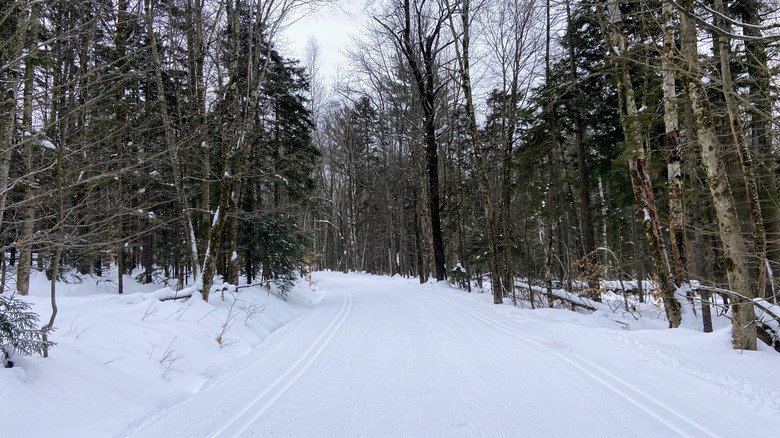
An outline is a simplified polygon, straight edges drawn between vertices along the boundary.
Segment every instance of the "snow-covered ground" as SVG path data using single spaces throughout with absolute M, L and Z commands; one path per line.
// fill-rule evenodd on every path
M 120 296 L 96 285 L 63 286 L 52 358 L 16 358 L 17 368 L 0 369 L 0 436 L 27 437 L 197 437 L 228 436 L 339 437 L 345 436 L 512 437 L 524 436 L 645 437 L 692 436 L 777 437 L 780 426 L 780 355 L 760 344 L 757 352 L 733 351 L 728 326 L 709 334 L 687 329 L 667 330 L 656 314 L 626 319 L 600 309 L 591 315 L 551 309 L 520 309 L 510 305 L 494 306 L 490 294 L 470 294 L 441 285 L 419 285 L 416 280 L 324 272 L 314 274 L 314 290 L 305 281 L 293 290 L 287 303 L 260 289 L 249 289 L 225 299 L 158 302 L 152 292 L 156 287 L 133 285 L 134 292 Z M 36 278 L 30 300 L 44 319 L 48 318 L 47 287 L 43 278 Z M 217 343 L 226 320 L 229 327 Z
M 51 340 L 57 343 L 47 359 L 39 357 L 14 357 L 15 368 L 0 370 L 0 437 L 111 437 L 126 429 L 129 423 L 138 422 L 184 400 L 242 368 L 270 348 L 269 335 L 314 307 L 321 296 L 313 292 L 305 282 L 293 289 L 287 302 L 259 288 L 242 289 L 239 294 L 226 294 L 224 302 L 219 295 L 212 296 L 209 303 L 198 300 L 160 302 L 154 293 L 161 285 L 140 285 L 129 276 L 124 277 L 126 292 L 122 295 L 116 294 L 116 285 L 106 279 L 115 277 L 114 272 L 102 278 L 88 276 L 80 283 L 58 283 L 58 314 Z M 40 314 L 41 321 L 49 321 L 49 283 L 44 275 L 33 271 L 29 296 L 23 299 L 34 304 L 32 310 Z

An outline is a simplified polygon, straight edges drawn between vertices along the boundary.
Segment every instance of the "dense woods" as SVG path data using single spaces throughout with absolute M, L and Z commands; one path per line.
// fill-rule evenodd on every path
M 659 301 L 672 328 L 695 315 L 707 330 L 710 311 L 730 312 L 735 349 L 756 349 L 756 338 L 778 345 L 777 321 L 763 312 L 780 298 L 780 223 L 777 151 L 777 4 L 759 0 L 713 1 L 388 0 L 370 5 L 371 22 L 349 49 L 349 67 L 333 86 L 321 78 L 317 44 L 311 43 L 304 62 L 292 59 L 275 45 L 284 24 L 320 2 L 303 0 L 0 0 L 0 249 L 2 253 L 2 291 L 28 292 L 31 269 L 44 270 L 52 281 L 53 324 L 56 313 L 54 279 L 71 273 L 107 275 L 107 265 L 119 266 L 115 290 L 123 293 L 122 274 L 135 274 L 144 283 L 173 281 L 208 299 L 215 282 L 291 284 L 304 270 L 323 269 L 433 278 L 492 293 L 496 304 L 508 299 L 520 306 L 568 306 L 560 290 L 599 301 L 608 281 L 645 279 L 619 292 Z

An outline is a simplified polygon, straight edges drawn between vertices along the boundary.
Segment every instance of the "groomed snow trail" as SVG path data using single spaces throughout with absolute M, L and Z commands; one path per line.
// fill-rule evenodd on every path
M 708 383 L 677 373 L 673 367 L 651 362 L 645 370 L 628 370 L 613 361 L 600 361 L 597 353 L 585 357 L 545 336 L 545 320 L 526 327 L 522 322 L 501 317 L 487 307 L 469 306 L 456 291 L 416 286 L 405 280 L 371 276 L 319 273 L 314 277 L 326 298 L 319 307 L 278 334 L 275 346 L 242 370 L 206 388 L 181 405 L 159 413 L 155 422 L 132 426 L 123 435 L 151 437 L 507 437 L 607 437 L 734 436 L 737 431 L 755 436 L 768 436 L 776 425 L 753 416 L 749 407 L 734 411 L 734 402 Z M 647 376 L 657 374 L 686 387 L 649 387 Z M 595 339 L 592 350 L 600 347 L 616 349 L 609 341 Z M 638 380 L 631 377 L 638 373 L 646 377 Z M 692 398 L 703 406 L 690 406 Z

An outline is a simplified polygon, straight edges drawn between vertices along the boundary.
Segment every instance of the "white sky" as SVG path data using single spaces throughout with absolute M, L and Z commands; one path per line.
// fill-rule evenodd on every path
M 323 7 L 289 26 L 281 35 L 282 39 L 283 52 L 286 56 L 304 61 L 305 48 L 310 38 L 314 37 L 320 46 L 321 72 L 324 82 L 331 82 L 335 79 L 340 67 L 346 67 L 344 53 L 349 45 L 353 36 L 357 35 L 369 17 L 364 11 L 367 0 L 335 0 L 334 5 Z

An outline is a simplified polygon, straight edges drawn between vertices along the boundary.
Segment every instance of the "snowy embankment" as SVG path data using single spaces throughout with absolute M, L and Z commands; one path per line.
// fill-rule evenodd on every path
M 266 340 L 271 333 L 308 311 L 320 298 L 305 282 L 295 286 L 286 302 L 260 288 L 246 288 L 237 293 L 226 293 L 223 301 L 219 294 L 212 295 L 209 304 L 199 299 L 161 302 L 158 298 L 160 285 L 140 285 L 129 276 L 124 276 L 125 294 L 117 295 L 115 284 L 102 278 L 87 276 L 79 283 L 57 283 L 57 301 L 59 310 L 51 340 L 57 343 L 47 360 L 41 357 L 14 357 L 16 367 L 0 370 L 0 436 L 27 437 L 107 437 L 116 435 L 131 421 L 156 415 L 159 410 L 178 403 L 242 368 L 268 347 Z M 23 299 L 33 304 L 32 310 L 40 315 L 41 321 L 48 321 L 50 313 L 49 284 L 44 275 L 34 271 L 29 296 Z

